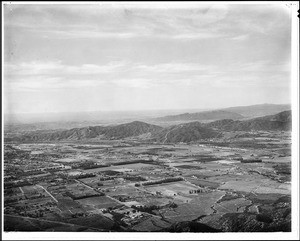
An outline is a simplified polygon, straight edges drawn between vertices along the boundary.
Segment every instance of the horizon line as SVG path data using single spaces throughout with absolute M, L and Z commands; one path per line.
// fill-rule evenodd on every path
M 8 113 L 4 113 L 4 111 L 3 110 L 3 115 L 28 115 L 49 114 L 66 114 L 85 113 L 102 112 L 106 113 L 121 112 L 137 112 L 158 111 L 174 111 L 195 110 L 204 110 L 202 111 L 211 110 L 217 110 L 230 108 L 239 107 L 259 106 L 260 105 L 292 105 L 292 103 L 258 103 L 256 104 L 238 105 L 234 106 L 220 107 L 202 108 L 198 107 L 190 108 L 168 109 L 141 109 L 133 110 L 135 109 L 119 110 L 97 110 L 83 111 L 85 110 L 77 111 L 70 111 L 52 112 L 54 111 L 46 112 L 24 112 Z

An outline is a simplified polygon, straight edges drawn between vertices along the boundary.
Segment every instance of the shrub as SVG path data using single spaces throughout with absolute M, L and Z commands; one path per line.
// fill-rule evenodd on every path
M 260 214 L 256 215 L 256 220 L 260 222 L 268 223 L 272 223 L 273 222 L 273 218 L 270 216 L 266 214 Z

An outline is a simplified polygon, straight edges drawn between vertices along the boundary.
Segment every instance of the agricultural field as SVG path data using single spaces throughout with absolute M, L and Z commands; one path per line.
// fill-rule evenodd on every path
M 220 202 L 222 203 L 218 203 L 218 202 L 214 204 L 213 209 L 215 209 L 217 213 L 221 214 L 224 213 L 234 213 L 238 212 L 242 213 L 244 212 L 246 207 L 252 203 L 251 201 L 244 198 L 237 198 L 231 200 Z
M 272 217 L 266 220 L 285 220 L 290 211 L 291 177 L 291 157 L 285 154 L 287 148 L 279 149 L 269 148 L 229 147 L 219 146 L 215 143 L 173 144 L 151 144 L 130 140 L 120 143 L 113 140 L 99 143 L 75 143 L 45 144 L 41 145 L 37 143 L 13 145 L 21 153 L 6 164 L 7 177 L 10 181 L 5 184 L 6 222 L 5 226 L 7 230 L 90 231 L 151 231 L 156 232 L 169 230 L 182 223 L 190 222 L 208 226 L 212 230 L 227 230 L 227 226 L 238 214 L 254 223 L 256 215 L 263 215 L 257 219 L 264 219 L 267 213 L 273 212 Z M 57 163 L 57 170 L 50 170 L 48 175 L 37 174 L 39 169 L 52 166 L 48 163 Z M 255 157 L 263 161 L 242 163 L 242 159 L 256 160 Z M 268 137 L 257 138 L 257 142 L 268 142 Z M 28 170 L 25 176 L 20 169 L 26 165 Z M 21 174 L 23 180 L 18 180 L 16 170 Z M 280 143 L 273 139 L 269 142 Z M 235 145 L 239 139 L 234 139 Z M 15 217 L 22 217 L 18 221 Z M 25 220 L 30 222 L 22 224 Z M 245 138 L 240 142 L 246 142 Z
M 94 209 L 105 209 L 114 207 L 118 205 L 120 205 L 120 203 L 112 199 L 105 196 L 96 196 L 98 197 L 93 197 L 81 199 L 76 201 L 77 202 L 83 206 L 86 207 L 90 207 Z
M 160 192 L 165 196 L 174 196 L 182 194 L 189 194 L 189 191 L 197 189 L 198 188 L 193 185 L 189 184 L 185 182 L 178 182 L 174 183 L 165 184 L 153 185 L 149 186 L 151 187 L 146 187 L 145 189 L 150 192 L 155 194 L 156 192 Z
M 204 209 L 200 206 L 202 205 L 187 203 L 183 203 L 185 204 L 179 204 L 176 208 L 170 209 L 164 209 L 160 210 L 160 214 L 167 220 L 171 222 L 176 222 L 191 221 L 200 217 L 201 216 L 206 214 Z
M 192 204 L 200 206 L 203 211 L 204 211 L 206 215 L 214 213 L 213 205 L 227 193 L 224 191 L 213 191 L 206 193 L 202 193 L 196 196 L 192 196 L 192 201 L 191 199 L 190 204 Z

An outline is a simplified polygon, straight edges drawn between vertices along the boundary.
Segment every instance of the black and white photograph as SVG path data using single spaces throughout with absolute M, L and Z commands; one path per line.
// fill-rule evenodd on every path
M 2 240 L 121 240 L 165 240 L 238 239 L 299 240 L 299 11 L 299 3 L 295 1 L 261 2 L 200 2 L 109 2 L 103 1 L 81 2 L 23 2 L 2 2 L 2 163 Z

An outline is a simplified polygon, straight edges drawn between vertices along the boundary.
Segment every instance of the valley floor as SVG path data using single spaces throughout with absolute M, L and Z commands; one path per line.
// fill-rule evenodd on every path
M 234 138 L 216 142 L 206 141 L 183 144 L 149 143 L 145 141 L 131 139 L 90 142 L 38 143 L 17 143 L 5 144 L 4 177 L 5 182 L 4 199 L 4 231 L 81 231 L 90 232 L 94 231 L 169 232 L 257 232 L 291 231 L 291 171 L 290 132 L 257 132 L 251 136 Z

